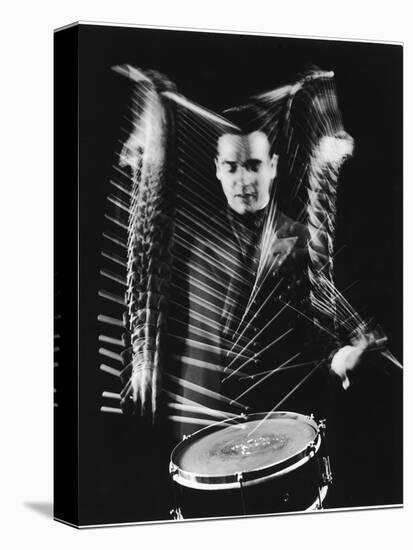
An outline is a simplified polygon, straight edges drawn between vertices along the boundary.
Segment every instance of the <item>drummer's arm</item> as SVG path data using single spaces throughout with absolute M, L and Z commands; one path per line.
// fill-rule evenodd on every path
M 369 341 L 367 337 L 346 343 L 347 338 L 342 334 L 338 334 L 331 319 L 319 317 L 319 312 L 312 307 L 311 300 L 307 300 L 308 309 L 307 314 L 309 319 L 313 319 L 313 329 L 310 333 L 310 345 L 313 350 L 317 350 L 316 355 L 325 358 L 323 364 L 327 367 L 334 378 L 338 377 L 341 381 L 343 389 L 348 389 L 350 382 L 349 376 L 359 364 L 364 353 L 369 346 Z
M 153 312 L 147 310 L 145 314 L 145 320 L 137 322 L 132 333 L 127 330 L 123 336 L 125 351 L 121 354 L 124 365 L 121 375 L 123 386 L 121 393 L 121 408 L 125 414 L 136 414 L 144 416 L 150 416 L 154 419 L 157 413 L 161 388 L 161 372 L 157 358 L 160 352 L 154 345 L 157 340 L 156 326 L 149 323 L 149 318 Z M 128 316 L 125 314 L 125 326 L 128 326 Z

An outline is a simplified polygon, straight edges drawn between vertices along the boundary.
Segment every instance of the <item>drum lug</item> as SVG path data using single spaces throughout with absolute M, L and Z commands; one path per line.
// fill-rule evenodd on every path
M 172 479 L 178 471 L 179 470 L 177 466 L 171 462 L 169 466 L 169 473 L 171 477 Z
M 306 454 L 310 457 L 311 457 L 315 456 L 317 449 L 316 443 L 312 442 L 308 444 L 306 448 Z

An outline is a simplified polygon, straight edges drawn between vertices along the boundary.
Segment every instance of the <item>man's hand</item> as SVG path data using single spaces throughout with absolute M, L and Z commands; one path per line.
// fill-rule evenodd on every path
M 327 166 L 335 170 L 339 170 L 342 164 L 353 154 L 354 146 L 354 140 L 347 132 L 342 131 L 333 136 L 323 136 L 318 143 L 318 144 L 313 153 L 313 158 L 312 162 L 316 164 L 319 169 Z
M 387 339 L 379 325 L 374 330 L 363 331 L 352 339 L 352 345 L 347 345 L 338 350 L 333 357 L 331 364 L 331 370 L 341 378 L 343 388 L 346 389 L 350 386 L 350 381 L 347 374 L 354 370 L 360 362 L 362 355 L 368 350 L 381 350 L 387 341 Z
M 271 251 L 273 256 L 280 255 L 281 257 L 285 257 L 289 255 L 293 249 L 295 245 L 298 238 L 297 236 L 280 238 L 276 235 L 271 244 Z
M 130 380 L 122 394 L 122 399 L 125 410 L 131 410 L 135 413 L 140 414 L 143 418 L 152 415 L 152 421 L 154 422 L 157 414 L 161 387 L 159 371 L 158 369 L 148 365 L 139 365 L 133 368 Z M 132 408 L 130 405 L 132 402 Z
M 346 345 L 338 350 L 333 357 L 331 364 L 331 370 L 342 379 L 342 385 L 345 390 L 350 386 L 350 382 L 348 375 L 358 365 L 365 350 L 365 348 L 360 346 Z

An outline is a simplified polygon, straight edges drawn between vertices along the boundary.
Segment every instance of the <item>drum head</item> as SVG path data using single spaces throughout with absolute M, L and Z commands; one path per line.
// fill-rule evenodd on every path
M 293 413 L 277 412 L 267 415 L 263 413 L 235 418 L 229 422 L 221 423 L 201 430 L 177 446 L 171 457 L 171 468 L 176 470 L 175 480 L 187 486 L 196 486 L 234 483 L 239 487 L 239 474 L 242 473 L 243 482 L 256 482 L 280 473 L 283 469 L 291 467 L 309 456 L 308 445 L 317 441 L 318 435 L 318 427 L 310 417 Z

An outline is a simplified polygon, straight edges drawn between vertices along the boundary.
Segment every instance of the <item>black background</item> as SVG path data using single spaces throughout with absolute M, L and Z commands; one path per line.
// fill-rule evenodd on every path
M 112 168 L 119 150 L 130 91 L 125 79 L 111 71 L 112 66 L 124 63 L 165 73 L 186 97 L 215 111 L 241 103 L 250 95 L 283 85 L 295 79 L 296 74 L 312 64 L 335 72 L 339 103 L 346 130 L 356 139 L 355 155 L 342 171 L 338 206 L 337 249 L 344 247 L 336 259 L 336 283 L 341 290 L 357 280 L 346 295 L 364 318 L 375 317 L 389 337 L 389 349 L 402 361 L 402 46 L 192 32 L 89 26 L 81 26 L 79 35 L 80 203 L 80 521 L 84 524 L 158 519 L 165 499 L 160 478 L 153 467 L 163 435 L 124 417 L 99 413 L 102 390 L 119 391 L 111 377 L 99 371 L 98 334 L 102 331 L 95 317 L 104 310 L 99 296 L 103 221 Z M 328 422 L 330 449 L 335 483 L 326 503 L 331 507 L 363 506 L 400 503 L 402 499 L 402 373 L 384 359 L 371 353 L 365 360 L 351 389 L 338 394 Z

